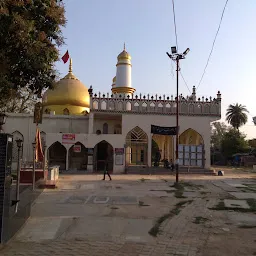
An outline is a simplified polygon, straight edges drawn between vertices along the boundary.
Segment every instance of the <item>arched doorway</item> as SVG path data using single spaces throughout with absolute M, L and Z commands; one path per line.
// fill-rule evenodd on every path
M 49 158 L 48 156 L 49 162 L 49 166 L 51 166 L 55 165 L 60 166 L 60 170 L 66 170 L 66 157 L 67 151 L 65 147 L 59 142 L 55 142 L 49 147 L 48 152 Z
M 113 150 L 114 152 L 112 145 L 110 144 L 106 141 L 102 141 L 95 145 L 94 150 L 94 169 L 97 173 L 99 171 L 103 171 L 105 167 L 105 161 L 108 157 L 108 166 L 109 170 L 108 170 L 111 174 L 113 171 Z
M 129 132 L 128 133 L 126 137 L 126 165 L 147 165 L 147 160 L 148 142 L 148 138 L 147 134 L 139 127 L 137 126 L 134 128 Z
M 194 130 L 190 128 L 185 131 L 179 136 L 179 155 L 180 165 L 187 166 L 196 167 L 204 167 L 204 155 L 205 157 L 204 148 L 204 142 L 203 138 L 199 133 Z
M 165 135 L 153 134 L 152 138 L 155 143 L 157 144 L 159 152 L 160 152 L 160 161 L 164 162 L 162 161 L 166 158 L 169 162 L 173 162 L 174 152 L 173 148 L 174 150 L 173 136 L 169 135 Z M 154 158 L 153 157 L 153 143 L 152 146 L 152 154 L 151 152 L 152 158 L 152 165 L 154 162 L 154 166 L 155 164 L 156 159 Z
M 86 147 L 81 143 L 80 142 L 76 142 L 69 150 L 69 169 L 72 170 L 87 170 L 88 156 L 88 151 Z

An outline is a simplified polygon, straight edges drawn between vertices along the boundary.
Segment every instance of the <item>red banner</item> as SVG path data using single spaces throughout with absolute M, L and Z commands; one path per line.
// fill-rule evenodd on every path
M 62 144 L 75 144 L 75 134 L 62 134 Z

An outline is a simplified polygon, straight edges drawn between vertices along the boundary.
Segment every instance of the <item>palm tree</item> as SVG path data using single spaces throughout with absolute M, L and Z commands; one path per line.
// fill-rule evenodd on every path
M 238 128 L 247 123 L 248 118 L 246 113 L 249 113 L 245 106 L 244 106 L 240 104 L 236 103 L 237 104 L 233 105 L 230 104 L 227 110 L 226 115 L 226 121 L 234 128 L 238 130 L 240 129 Z

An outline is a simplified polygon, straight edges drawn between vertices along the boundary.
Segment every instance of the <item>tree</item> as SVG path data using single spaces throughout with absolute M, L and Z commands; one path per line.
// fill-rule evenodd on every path
M 211 144 L 215 151 L 216 150 L 220 150 L 221 148 L 221 142 L 223 138 L 223 137 L 228 130 L 228 128 L 226 124 L 222 122 L 213 122 L 211 125 Z
M 60 0 L 25 0 L 21 1 L 15 0 L 2 0 L 0 4 L 0 69 L 0 106 L 6 104 L 6 99 L 21 88 L 29 87 L 32 92 L 40 95 L 43 89 L 48 88 L 52 88 L 53 81 L 55 80 L 56 72 L 54 68 L 54 63 L 58 60 L 59 56 L 58 47 L 63 44 L 63 38 L 61 28 L 66 22 L 64 14 L 64 6 Z
M 256 139 L 255 138 L 253 139 L 248 140 L 248 143 L 251 148 L 256 148 Z
M 226 119 L 231 126 L 236 129 L 239 130 L 239 126 L 240 127 L 246 123 L 248 119 L 247 115 L 248 111 L 245 106 L 244 106 L 240 104 L 236 103 L 237 104 L 233 105 L 230 104 L 227 110 L 226 117 Z
M 34 110 L 34 106 L 37 101 L 38 103 L 38 99 L 32 90 L 26 87 L 24 88 L 19 88 L 16 92 L 15 90 L 11 91 L 11 92 L 8 99 L 6 99 L 6 104 L 1 107 L 0 108 L 0 112 L 17 113 L 32 113 Z
M 237 153 L 243 153 L 248 151 L 249 150 L 249 146 L 247 141 L 245 139 L 246 136 L 245 135 L 240 133 L 237 129 L 232 128 L 232 129 L 225 133 L 221 142 L 221 151 L 223 155 L 227 158 L 229 158 L 233 155 Z

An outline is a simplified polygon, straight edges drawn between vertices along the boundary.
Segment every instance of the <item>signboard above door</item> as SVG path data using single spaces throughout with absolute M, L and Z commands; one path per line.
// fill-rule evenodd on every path
M 62 134 L 62 144 L 75 144 L 75 134 Z
M 151 125 L 151 132 L 152 134 L 165 135 L 176 135 L 177 133 L 177 128 L 176 126 L 172 127 L 164 127 L 153 125 Z

